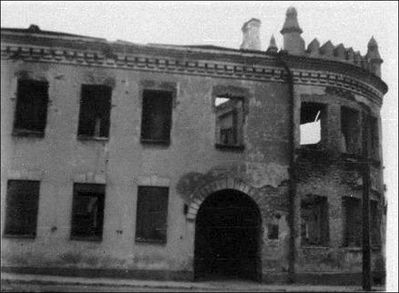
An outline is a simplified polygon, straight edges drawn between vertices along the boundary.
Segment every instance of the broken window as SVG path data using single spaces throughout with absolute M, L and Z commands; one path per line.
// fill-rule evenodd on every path
M 344 232 L 345 230 L 344 241 L 344 246 L 351 247 L 357 247 L 361 246 L 362 232 L 362 219 L 361 200 L 357 198 L 349 197 L 343 197 L 343 203 L 345 227 Z
M 302 245 L 313 245 L 326 246 L 328 245 L 329 237 L 328 214 L 327 199 L 326 197 L 312 195 L 308 195 L 303 199 L 301 201 L 301 235 Z
M 379 217 L 378 206 L 378 202 L 374 200 L 371 200 L 370 203 L 370 241 L 372 246 L 379 246 L 380 244 Z
M 33 238 L 36 236 L 36 231 L 38 208 L 38 204 L 40 183 L 39 181 L 21 180 L 9 180 L 7 188 L 7 199 L 6 203 L 7 207 L 6 212 L 5 227 L 4 234 L 8 236 L 30 237 Z
M 81 138 L 105 138 L 109 137 L 110 116 L 111 100 L 112 88 L 104 85 L 82 85 L 81 90 L 80 110 L 79 119 L 78 136 Z
M 268 224 L 268 239 L 273 240 L 278 239 L 279 235 L 279 226 L 276 224 Z
M 18 80 L 17 91 L 17 99 L 14 126 L 14 135 L 32 135 L 43 136 L 45 131 L 47 116 L 48 94 L 48 83 L 43 81 L 29 80 Z
M 105 185 L 99 184 L 91 184 L 75 183 L 74 186 L 73 201 L 72 218 L 71 239 L 94 240 L 101 240 L 102 238 L 103 227 L 104 207 Z
M 359 153 L 361 149 L 360 134 L 360 116 L 359 112 L 350 108 L 345 107 L 341 107 L 341 151 L 345 153 L 355 154 Z
M 321 135 L 322 125 L 322 121 L 324 118 L 325 113 L 324 109 L 325 107 L 323 104 L 310 102 L 303 102 L 301 105 L 300 130 L 300 145 L 312 145 L 317 144 L 321 141 L 322 133 Z
M 167 218 L 168 196 L 169 189 L 167 187 L 139 186 L 138 189 L 137 210 L 136 231 L 136 241 L 166 243 Z
M 224 96 L 219 96 L 215 98 L 216 120 L 216 141 L 218 146 L 242 146 L 243 142 L 243 98 L 235 98 Z
M 144 142 L 168 144 L 170 143 L 170 136 L 172 117 L 172 109 L 173 93 L 169 91 L 153 90 L 143 90 L 143 97 L 142 119 L 141 132 L 141 141 Z
M 379 159 L 379 136 L 378 119 L 372 116 L 370 116 L 370 157 L 374 159 Z

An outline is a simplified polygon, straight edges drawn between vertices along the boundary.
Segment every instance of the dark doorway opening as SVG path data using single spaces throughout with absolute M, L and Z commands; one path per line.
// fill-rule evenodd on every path
M 260 281 L 261 273 L 260 250 L 260 237 L 261 217 L 256 203 L 248 196 L 241 192 L 233 190 L 223 190 L 212 194 L 203 202 L 198 212 L 196 219 L 195 246 L 195 258 L 194 263 L 195 279 L 247 279 L 256 281 Z

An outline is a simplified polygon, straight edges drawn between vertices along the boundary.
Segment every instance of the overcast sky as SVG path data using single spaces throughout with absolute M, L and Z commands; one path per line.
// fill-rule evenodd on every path
M 396 1 L 388 2 L 381 1 L 375 2 L 358 1 L 338 2 L 276 2 L 113 2 L 70 2 L 66 1 L 42 2 L 11 2 L 1 1 L 1 27 L 27 28 L 31 24 L 36 24 L 42 29 L 105 38 L 109 40 L 119 39 L 137 43 L 196 44 L 210 44 L 234 48 L 238 48 L 242 40 L 241 27 L 244 22 L 254 17 L 262 21 L 261 31 L 262 49 L 266 49 L 272 34 L 276 37 L 278 47 L 282 47 L 282 37 L 280 33 L 285 17 L 286 9 L 292 5 L 297 8 L 299 24 L 304 31 L 302 35 L 307 45 L 316 36 L 322 45 L 330 39 L 335 46 L 340 43 L 366 54 L 367 44 L 372 34 L 378 42 L 380 53 L 384 61 L 382 65 L 382 77 L 389 87 L 389 91 L 385 98 L 382 113 L 383 126 L 384 172 L 389 207 L 387 216 L 395 219 L 388 222 L 388 237 L 397 236 L 397 206 L 398 186 L 397 181 L 398 143 L 398 90 L 397 86 L 398 62 L 398 5 Z M 398 253 L 396 240 L 396 248 L 390 254 L 390 261 L 397 261 L 388 263 L 390 270 L 397 265 Z

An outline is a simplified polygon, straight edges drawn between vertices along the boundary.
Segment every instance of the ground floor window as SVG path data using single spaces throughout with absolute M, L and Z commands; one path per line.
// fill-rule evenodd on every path
M 362 227 L 361 200 L 357 198 L 351 197 L 344 197 L 343 200 L 344 222 L 345 223 L 344 232 L 344 246 L 351 247 L 361 247 L 362 231 Z
M 7 187 L 6 214 L 4 234 L 7 236 L 24 237 L 34 238 L 36 235 L 36 231 L 38 208 L 39 191 L 40 187 L 40 181 L 20 180 L 9 180 Z
M 370 241 L 372 246 L 377 247 L 381 245 L 380 240 L 380 220 L 378 206 L 378 202 L 374 200 L 371 200 L 370 203 Z
M 74 186 L 73 200 L 72 219 L 71 238 L 78 240 L 101 240 L 103 231 L 104 205 L 105 185 L 101 184 L 89 184 L 75 183 Z
M 168 198 L 169 188 L 167 187 L 143 186 L 139 186 L 138 189 L 137 210 L 136 229 L 136 241 L 143 242 L 151 242 L 166 243 L 167 219 Z
M 329 239 L 328 211 L 327 198 L 325 197 L 314 195 L 306 195 L 301 201 L 301 239 L 302 245 L 308 246 L 309 245 L 327 246 Z

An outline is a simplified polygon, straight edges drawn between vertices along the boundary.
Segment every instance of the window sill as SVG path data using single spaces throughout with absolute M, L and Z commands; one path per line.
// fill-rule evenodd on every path
M 71 235 L 70 240 L 75 241 L 83 241 L 96 242 L 100 242 L 102 241 L 102 237 L 94 236 L 72 236 Z
M 362 247 L 358 246 L 346 246 L 342 247 L 344 250 L 354 252 L 360 252 L 362 251 Z
M 301 245 L 301 248 L 304 249 L 329 249 L 332 247 L 320 245 Z
M 341 247 L 344 249 L 348 251 L 359 252 L 363 251 L 361 246 L 355 247 L 356 246 L 350 247 L 344 246 L 346 247 Z M 371 245 L 370 248 L 370 250 L 375 251 L 379 251 L 381 250 L 381 246 L 375 245 Z
M 3 238 L 12 239 L 35 239 L 36 237 L 36 235 L 26 234 L 19 235 L 13 234 L 5 234 L 4 233 Z
M 370 160 L 372 165 L 375 167 L 377 167 L 377 168 L 381 166 L 381 162 L 379 158 L 371 158 Z
M 20 130 L 16 129 L 12 132 L 12 136 L 19 137 L 32 137 L 43 138 L 44 136 L 44 132 L 40 131 L 26 130 Z
M 136 238 L 135 241 L 137 243 L 144 243 L 153 244 L 164 245 L 166 244 L 166 240 L 160 240 L 150 239 Z
M 170 140 L 165 140 L 149 139 L 145 139 L 141 138 L 141 143 L 143 144 L 154 145 L 158 145 L 169 146 L 170 144 Z
M 107 137 L 99 137 L 89 136 L 85 136 L 79 135 L 78 138 L 78 140 L 87 141 L 107 141 L 110 139 Z
M 246 148 L 245 147 L 244 145 L 231 145 L 216 143 L 215 146 L 218 149 L 227 150 L 238 151 L 242 151 Z
M 344 160 L 357 163 L 360 163 L 363 159 L 362 155 L 358 154 L 347 153 L 343 152 L 345 153 L 341 153 L 341 156 Z M 379 159 L 374 157 L 371 157 L 369 160 L 371 164 L 372 165 L 376 167 L 380 167 L 381 163 Z

